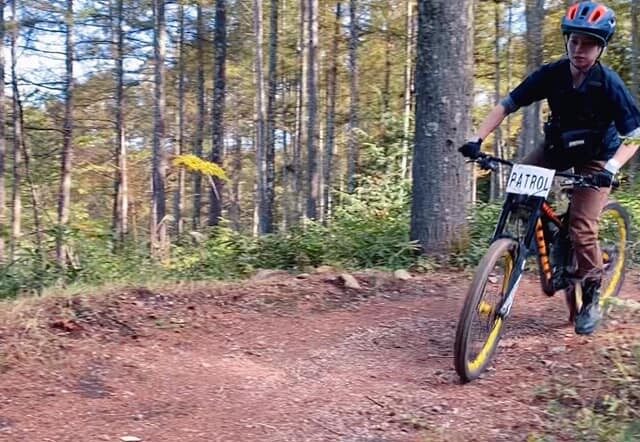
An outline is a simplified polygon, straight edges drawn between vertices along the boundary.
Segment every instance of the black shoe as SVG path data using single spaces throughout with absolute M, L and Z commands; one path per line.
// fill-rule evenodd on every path
M 575 324 L 575 333 L 582 335 L 590 335 L 596 330 L 602 317 L 599 304 L 598 302 L 592 303 L 585 305 L 583 305 L 579 313 L 576 317 Z
M 600 309 L 599 300 L 600 282 L 585 282 L 583 292 L 583 305 L 575 320 L 575 333 L 582 335 L 588 335 L 593 333 L 598 326 L 602 318 L 602 314 Z

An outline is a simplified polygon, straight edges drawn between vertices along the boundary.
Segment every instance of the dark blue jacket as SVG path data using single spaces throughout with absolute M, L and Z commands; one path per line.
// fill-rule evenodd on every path
M 547 99 L 551 113 L 551 118 L 562 130 L 589 129 L 600 129 L 603 134 L 603 149 L 596 159 L 606 160 L 612 157 L 621 143 L 620 135 L 626 136 L 640 127 L 640 111 L 635 100 L 617 73 L 611 69 L 598 63 L 591 69 L 583 82 L 578 88 L 574 88 L 568 58 L 542 66 L 531 74 L 502 101 L 508 113 L 543 99 Z

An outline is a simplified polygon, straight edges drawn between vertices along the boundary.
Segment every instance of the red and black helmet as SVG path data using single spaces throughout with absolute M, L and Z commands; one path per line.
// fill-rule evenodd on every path
M 563 34 L 567 36 L 572 33 L 578 33 L 588 35 L 598 39 L 605 47 L 614 33 L 616 25 L 615 13 L 611 9 L 604 5 L 596 2 L 588 1 L 582 1 L 569 7 L 565 16 L 563 17 L 561 26 Z

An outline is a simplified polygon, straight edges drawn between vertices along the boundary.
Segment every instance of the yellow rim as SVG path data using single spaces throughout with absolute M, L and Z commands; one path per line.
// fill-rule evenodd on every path
M 488 358 L 497 342 L 498 337 L 500 333 L 503 323 L 502 318 L 498 317 L 495 322 L 491 332 L 483 347 L 480 352 L 474 360 L 468 363 L 468 367 L 470 371 L 476 371 L 479 369 L 487 362 Z
M 625 259 L 625 248 L 627 236 L 627 233 L 623 217 L 616 211 L 613 210 L 605 213 L 606 215 L 612 218 L 616 223 L 618 228 L 619 240 L 617 245 L 618 249 L 618 256 L 612 274 L 611 278 L 602 294 L 600 302 L 601 306 L 604 305 L 608 298 L 611 297 L 622 277 L 624 269 Z
M 498 317 L 493 324 L 492 329 L 482 348 L 473 361 L 467 361 L 469 371 L 475 372 L 484 366 L 488 361 L 488 359 L 497 343 L 503 324 L 502 318 Z M 505 270 L 502 283 L 502 294 L 506 293 L 509 281 L 513 268 L 513 260 L 511 254 L 504 255 L 504 262 Z M 478 314 L 488 316 L 494 313 L 494 306 L 483 300 L 478 305 Z

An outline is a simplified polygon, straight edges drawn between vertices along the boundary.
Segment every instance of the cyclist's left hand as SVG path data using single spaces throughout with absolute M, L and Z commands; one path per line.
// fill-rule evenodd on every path
M 594 185 L 606 188 L 611 187 L 613 182 L 614 176 L 609 170 L 604 170 L 599 172 L 592 175 L 592 180 Z

